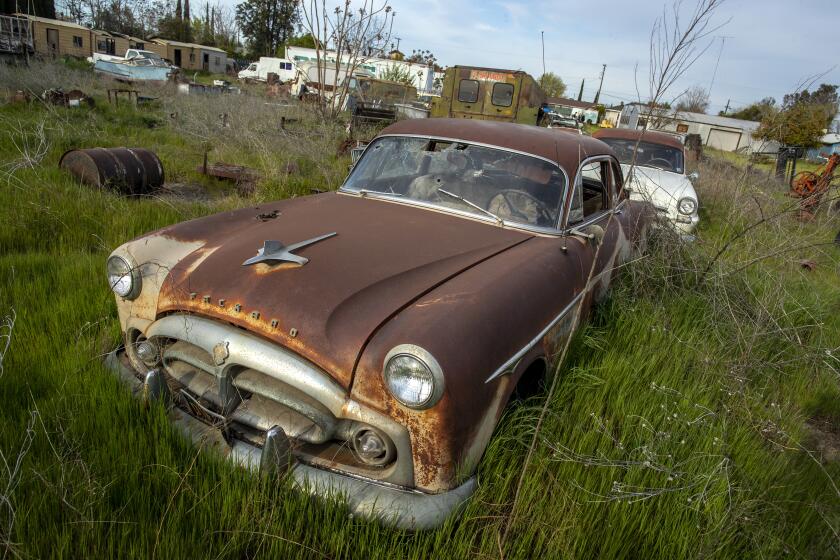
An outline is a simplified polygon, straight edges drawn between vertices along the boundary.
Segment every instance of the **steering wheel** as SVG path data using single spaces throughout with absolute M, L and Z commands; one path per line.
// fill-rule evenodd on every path
M 508 189 L 499 191 L 490 201 L 488 205 L 488 209 L 499 203 L 499 200 L 503 201 L 512 216 L 526 223 L 538 225 L 552 222 L 553 218 L 550 208 L 544 203 L 529 193 L 520 190 Z M 523 204 L 514 202 L 518 196 L 528 202 L 532 203 L 536 212 L 537 216 L 528 216 L 523 209 Z
M 667 159 L 661 158 L 652 158 L 646 162 L 648 163 L 646 164 L 653 164 L 653 162 L 660 162 L 664 163 L 667 167 L 666 171 L 673 171 L 674 169 L 673 164 L 669 161 Z

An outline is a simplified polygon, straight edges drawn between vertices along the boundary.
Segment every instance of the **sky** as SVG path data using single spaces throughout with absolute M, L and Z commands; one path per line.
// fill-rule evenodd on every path
M 650 28 L 671 0 L 557 0 L 553 1 L 477 0 L 391 0 L 396 16 L 393 31 L 394 44 L 398 36 L 400 50 L 409 55 L 413 49 L 431 50 L 443 67 L 456 64 L 525 70 L 537 78 L 542 72 L 541 31 L 545 34 L 545 70 L 559 75 L 568 86 L 567 95 L 577 97 L 581 82 L 585 78 L 583 100 L 593 100 L 603 64 L 607 64 L 600 101 L 608 105 L 648 98 Z M 710 113 L 716 114 L 729 102 L 731 110 L 768 96 L 780 99 L 808 79 L 821 74 L 814 87 L 822 82 L 840 84 L 840 35 L 833 30 L 840 28 L 839 0 L 724 0 L 711 24 L 723 26 L 701 46 L 709 45 L 705 53 L 664 96 L 671 101 L 696 84 L 710 91 Z M 683 13 L 693 10 L 697 0 L 683 0 Z

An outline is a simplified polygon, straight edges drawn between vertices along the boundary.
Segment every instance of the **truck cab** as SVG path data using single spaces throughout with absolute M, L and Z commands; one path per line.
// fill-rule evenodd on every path
M 441 97 L 433 103 L 431 117 L 465 118 L 470 119 L 506 121 L 537 125 L 540 107 L 546 100 L 546 96 L 532 76 L 522 71 L 460 66 L 454 66 L 446 70 Z

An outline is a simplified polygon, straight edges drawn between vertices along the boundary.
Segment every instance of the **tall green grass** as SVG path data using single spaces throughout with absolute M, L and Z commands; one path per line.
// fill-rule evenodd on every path
M 31 446 L 23 457 L 17 486 L 9 494 L 11 508 L 0 508 L 0 528 L 13 516 L 11 534 L 0 533 L 8 557 L 305 558 L 593 558 L 768 558 L 785 557 L 836 558 L 840 552 L 840 466 L 820 455 L 818 443 L 832 434 L 811 427 L 816 416 L 840 428 L 840 299 L 838 250 L 829 246 L 804 247 L 835 236 L 839 222 L 827 217 L 803 226 L 787 216 L 733 244 L 703 277 L 701 273 L 719 246 L 755 218 L 745 202 L 760 188 L 767 201 L 782 200 L 771 185 L 747 185 L 735 169 L 704 164 L 699 189 L 705 212 L 700 243 L 678 249 L 666 239 L 653 243 L 651 256 L 626 268 L 610 297 L 576 336 L 548 405 L 549 412 L 517 503 L 518 510 L 505 542 L 499 539 L 511 515 L 514 492 L 546 393 L 512 405 L 503 419 L 478 470 L 479 488 L 463 514 L 435 531 L 412 534 L 350 516 L 344 505 L 313 500 L 281 481 L 261 479 L 195 449 L 170 429 L 162 409 L 143 410 L 102 365 L 102 356 L 120 341 L 113 298 L 103 277 L 104 259 L 122 241 L 169 223 L 276 196 L 294 196 L 341 177 L 347 162 L 322 148 L 335 142 L 326 129 L 309 147 L 321 146 L 319 153 L 293 152 L 304 163 L 294 179 L 273 173 L 264 155 L 248 160 L 268 175 L 254 199 L 244 199 L 199 177 L 185 154 L 200 153 L 207 136 L 234 157 L 249 157 L 248 147 L 281 145 L 271 131 L 239 131 L 225 143 L 220 131 L 192 134 L 166 114 L 178 100 L 164 99 L 160 109 L 141 110 L 100 106 L 92 110 L 59 110 L 37 106 L 0 107 L 0 119 L 30 133 L 44 119 L 50 147 L 40 164 L 0 175 L 0 316 L 14 309 L 16 320 L 0 383 L 0 451 L 12 462 L 30 434 Z M 130 200 L 81 186 L 55 168 L 62 151 L 80 145 L 141 145 L 158 150 L 171 177 L 203 185 L 210 195 L 204 202 L 171 197 Z M 0 130 L 0 163 L 21 158 L 12 129 Z M 767 257 L 740 271 L 742 264 L 782 241 L 803 249 Z M 812 273 L 799 269 L 798 258 L 812 258 L 818 265 Z M 9 474 L 0 467 L 0 494 Z

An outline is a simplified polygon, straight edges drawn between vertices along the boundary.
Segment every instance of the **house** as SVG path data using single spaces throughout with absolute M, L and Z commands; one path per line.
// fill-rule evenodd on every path
M 562 97 L 549 97 L 546 102 L 559 114 L 573 117 L 579 121 L 594 124 L 598 124 L 598 114 L 597 105 L 593 103 Z
M 699 135 L 704 145 L 716 149 L 726 151 L 745 151 L 753 153 L 776 153 L 780 145 L 776 142 L 763 140 L 752 137 L 761 123 L 708 114 L 673 110 L 669 108 L 653 109 L 644 103 L 629 103 L 624 106 L 619 121 L 619 128 L 642 128 L 646 126 L 650 129 L 684 135 L 695 134 Z
M 224 50 L 214 47 L 177 41 L 155 36 L 150 38 L 145 44 L 147 50 L 152 50 L 182 69 L 187 70 L 206 71 L 216 73 L 225 73 L 227 64 L 227 55 Z
M 821 146 L 808 149 L 806 153 L 806 159 L 814 161 L 819 161 L 824 158 L 826 158 L 835 153 L 840 153 L 840 134 L 833 133 L 823 135 L 820 140 Z
M 17 13 L 13 15 L 28 20 L 32 38 L 34 53 L 46 56 L 70 56 L 83 58 L 91 55 L 92 43 L 94 39 L 94 31 L 86 27 L 71 22 Z

